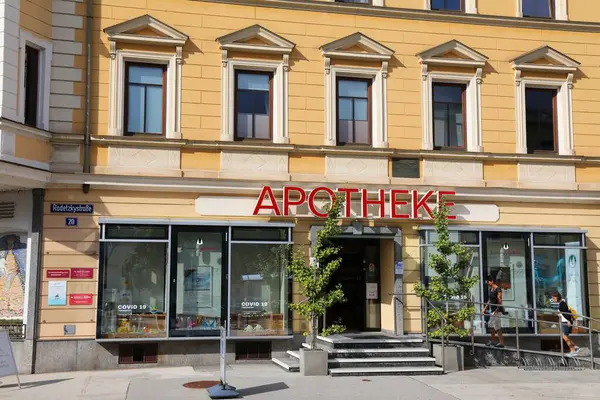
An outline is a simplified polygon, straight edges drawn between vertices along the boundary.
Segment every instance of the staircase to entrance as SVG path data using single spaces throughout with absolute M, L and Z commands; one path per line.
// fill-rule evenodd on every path
M 347 376 L 415 375 L 438 375 L 443 373 L 442 368 L 436 366 L 434 358 L 430 357 L 429 351 L 426 347 L 424 339 L 418 336 L 386 336 L 382 334 L 343 334 L 324 337 L 319 336 L 317 340 L 317 346 L 321 349 L 328 352 L 328 365 L 329 373 L 332 377 Z M 299 372 L 299 363 L 300 355 L 299 351 L 288 351 L 285 357 L 273 358 L 273 362 L 290 372 Z M 302 344 L 306 349 L 311 347 L 307 344 Z

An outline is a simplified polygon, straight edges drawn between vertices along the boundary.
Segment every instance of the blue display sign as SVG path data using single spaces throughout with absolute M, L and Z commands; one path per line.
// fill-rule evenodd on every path
M 83 214 L 93 214 L 94 210 L 94 206 L 89 204 L 56 204 L 52 203 L 50 209 L 51 213 L 67 213 L 74 214 L 78 213 Z
M 76 217 L 66 217 L 65 222 L 65 226 L 78 226 L 78 218 Z

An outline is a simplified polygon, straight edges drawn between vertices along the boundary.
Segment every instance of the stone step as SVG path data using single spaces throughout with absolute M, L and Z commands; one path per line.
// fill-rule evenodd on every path
M 337 368 L 329 370 L 332 377 L 351 376 L 380 376 L 403 375 L 442 375 L 442 368 L 425 366 L 406 366 L 402 367 L 387 367 L 355 368 Z
M 272 362 L 274 363 L 285 370 L 289 372 L 299 372 L 300 370 L 299 360 L 291 357 L 290 357 L 282 359 L 280 358 L 272 358 Z
M 330 358 L 356 358 L 379 357 L 419 357 L 428 356 L 429 352 L 426 348 L 414 347 L 408 347 L 404 348 L 363 348 L 337 349 L 328 349 Z M 310 348 L 310 344 L 302 343 L 303 348 Z
M 435 359 L 430 357 L 372 357 L 370 358 L 339 358 L 329 359 L 328 364 L 329 368 L 347 369 L 352 368 L 376 368 L 413 366 L 416 367 L 435 367 Z
M 349 338 L 342 336 L 337 336 L 335 335 L 330 337 L 318 337 L 318 342 L 322 347 L 330 349 L 338 349 L 377 348 L 379 349 L 384 348 L 391 349 L 400 348 L 421 347 L 425 344 L 423 338 L 413 337 L 383 338 Z

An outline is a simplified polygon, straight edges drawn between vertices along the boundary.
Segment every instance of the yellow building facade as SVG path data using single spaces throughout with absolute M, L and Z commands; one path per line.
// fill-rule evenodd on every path
M 48 371 L 111 368 L 138 362 L 171 365 L 217 362 L 219 325 L 227 325 L 229 359 L 251 354 L 276 354 L 299 346 L 307 323 L 287 309 L 290 302 L 300 301 L 299 288 L 284 271 L 286 248 L 305 252 L 307 261 L 331 193 L 351 193 L 341 239 L 343 263 L 334 280 L 345 287 L 348 302 L 325 315 L 325 325 L 339 321 L 352 331 L 379 331 L 394 335 L 423 333 L 421 302 L 412 294 L 414 284 L 431 276 L 424 263 L 436 242 L 429 210 L 443 191 L 453 203 L 452 237 L 471 247 L 474 255 L 468 275 L 480 277 L 471 299 L 487 302 L 486 276 L 495 276 L 503 285 L 506 305 L 550 310 L 549 295 L 558 290 L 581 315 L 600 317 L 598 247 L 600 243 L 600 142 L 597 138 L 600 94 L 600 21 L 594 20 L 594 6 L 583 0 L 528 1 L 374 0 L 368 3 L 274 0 L 261 2 L 172 0 L 167 4 L 155 0 L 78 2 L 23 0 L 10 7 L 15 40 L 1 50 L 20 61 L 5 70 L 0 129 L 3 197 L 32 211 L 32 217 L 8 223 L 3 231 L 28 244 L 23 269 L 25 342 L 36 348 L 27 370 Z M 522 326 L 541 342 L 548 331 L 542 323 Z M 478 335 L 485 336 L 485 326 L 474 324 Z

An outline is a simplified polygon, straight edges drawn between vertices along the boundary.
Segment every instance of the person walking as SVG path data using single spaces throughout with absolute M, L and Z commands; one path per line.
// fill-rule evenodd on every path
M 559 304 L 559 317 L 562 323 L 561 325 L 562 329 L 561 335 L 565 342 L 569 346 L 570 352 L 566 356 L 574 356 L 579 353 L 580 349 L 572 340 L 569 336 L 572 332 L 573 328 L 574 318 L 568 305 L 559 292 L 554 292 L 552 295 L 552 301 Z
M 504 342 L 501 323 L 501 316 L 504 310 L 502 306 L 502 290 L 497 284 L 496 277 L 489 276 L 486 280 L 490 290 L 489 300 L 483 310 L 484 315 L 489 307 L 490 318 L 488 324 L 489 329 L 490 327 L 491 339 L 486 345 L 500 348 L 504 348 Z

